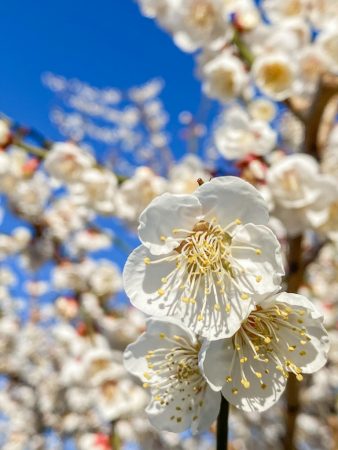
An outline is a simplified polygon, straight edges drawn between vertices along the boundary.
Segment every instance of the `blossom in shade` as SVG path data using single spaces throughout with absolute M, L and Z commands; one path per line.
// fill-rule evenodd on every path
M 285 388 L 290 373 L 294 374 L 300 382 L 303 378 L 303 373 L 312 373 L 320 369 L 326 363 L 329 344 L 327 333 L 322 324 L 323 318 L 308 299 L 298 294 L 280 293 L 268 297 L 256 307 L 242 324 L 240 329 L 231 338 L 210 342 L 206 341 L 201 349 L 200 366 L 211 387 L 217 391 L 221 390 L 224 397 L 238 408 L 247 411 L 263 411 L 270 407 L 278 400 Z
M 151 423 L 158 429 L 175 432 L 181 432 L 191 427 L 194 433 L 208 429 L 217 416 L 221 397 L 219 393 L 210 389 L 198 366 L 198 356 L 201 344 L 194 334 L 171 318 L 149 319 L 147 323 L 147 331 L 141 335 L 137 341 L 126 348 L 124 355 L 124 362 L 126 369 L 143 381 L 145 387 L 150 389 L 151 399 L 146 411 Z
M 191 195 L 164 194 L 153 201 L 140 216 L 139 235 L 142 245 L 135 249 L 129 257 L 124 270 L 124 287 L 132 303 L 145 313 L 156 316 L 173 316 L 179 319 L 194 332 L 210 339 L 217 339 L 233 335 L 253 307 L 252 294 L 264 294 L 278 290 L 283 270 L 279 244 L 273 233 L 265 226 L 268 221 L 267 206 L 258 191 L 248 183 L 236 177 L 218 177 L 202 185 Z

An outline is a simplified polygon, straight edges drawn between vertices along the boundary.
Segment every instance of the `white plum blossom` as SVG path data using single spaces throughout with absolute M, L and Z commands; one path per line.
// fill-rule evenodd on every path
M 224 112 L 223 118 L 218 125 L 214 133 L 215 144 L 218 150 L 225 158 L 232 159 L 241 159 L 250 154 L 261 155 L 266 155 L 275 147 L 277 139 L 277 134 L 266 121 L 258 120 L 252 120 L 243 108 L 236 106 Z
M 115 209 L 115 200 L 117 189 L 117 177 L 111 172 L 105 169 L 91 168 L 86 170 L 79 176 L 78 180 L 71 185 L 70 189 L 74 202 L 80 205 L 86 206 L 103 215 L 111 215 Z
M 108 260 L 100 260 L 90 276 L 88 281 L 89 285 L 95 294 L 99 296 L 110 295 L 115 294 L 122 289 L 122 281 L 119 267 L 115 264 Z
M 26 180 L 23 179 L 16 183 L 16 189 L 12 192 L 8 194 L 13 207 L 18 213 L 32 220 L 37 219 L 42 215 L 45 208 L 51 192 L 51 189 L 47 178 L 42 172 L 36 172 L 32 178 Z
M 86 150 L 71 142 L 58 142 L 60 143 L 55 143 L 47 155 L 44 162 L 45 168 L 49 174 L 57 179 L 67 183 L 78 181 L 80 176 L 87 170 L 94 166 L 95 160 L 93 156 Z
M 142 245 L 135 249 L 129 257 L 124 269 L 124 287 L 132 303 L 144 312 L 156 316 L 175 316 L 196 333 L 211 339 L 217 339 L 231 335 L 239 326 L 253 307 L 251 295 L 255 293 L 262 294 L 278 289 L 281 277 L 284 273 L 281 260 L 279 243 L 271 231 L 265 226 L 268 221 L 268 213 L 266 204 L 257 190 L 247 182 L 235 177 L 218 177 L 202 185 L 191 195 L 164 194 L 153 201 L 140 216 L 139 235 Z
M 217 99 L 223 102 L 227 102 L 240 95 L 248 81 L 248 77 L 243 64 L 238 58 L 225 51 L 204 64 L 201 70 L 203 78 L 202 88 L 204 93 L 211 98 Z
M 253 119 L 268 122 L 272 121 L 276 117 L 277 109 L 273 101 L 263 97 L 259 97 L 251 101 L 248 106 L 248 111 L 250 115 Z
M 193 192 L 196 188 L 196 179 L 201 179 L 205 181 L 209 180 L 211 176 L 209 172 L 205 168 L 201 159 L 197 156 L 193 154 L 189 154 L 172 167 L 169 172 L 169 186 L 168 190 L 173 193 L 178 194 L 188 194 Z
M 233 336 L 223 340 L 205 342 L 201 351 L 200 366 L 210 386 L 217 391 L 221 390 L 223 395 L 230 403 L 245 411 L 263 411 L 272 406 L 279 399 L 285 388 L 289 373 L 293 373 L 300 382 L 303 378 L 303 373 L 312 373 L 320 369 L 326 363 L 329 346 L 328 336 L 322 324 L 323 318 L 308 299 L 298 294 L 281 293 L 265 298 L 263 302 L 259 303 L 242 324 L 240 328 Z
M 331 72 L 338 74 L 338 34 L 336 25 L 336 21 L 332 21 L 332 23 L 320 33 L 316 41 L 316 43 L 320 49 L 327 58 L 328 62 L 328 66 Z
M 300 16 L 305 16 L 308 11 L 309 4 L 309 0 L 284 0 L 282 3 L 278 0 L 263 0 L 262 5 L 264 11 L 269 19 L 273 22 L 279 22 L 289 18 L 296 18 Z
M 220 394 L 210 389 L 199 368 L 198 359 L 201 343 L 193 333 L 171 318 L 148 319 L 146 332 L 142 334 L 136 342 L 128 346 L 124 354 L 124 363 L 127 370 L 141 379 L 146 387 L 150 389 L 151 399 L 146 411 L 152 425 L 161 430 L 176 432 L 181 432 L 191 427 L 193 433 L 207 430 L 216 418 L 218 413 L 221 398 Z
M 336 180 L 329 175 L 319 173 L 319 166 L 315 159 L 308 155 L 300 154 L 293 154 L 295 155 L 286 156 L 273 164 L 269 169 L 267 175 L 268 188 L 270 189 L 275 206 L 274 213 L 283 222 L 287 229 L 289 235 L 296 235 L 304 231 L 307 227 L 314 228 L 318 228 L 326 222 L 329 216 L 330 206 L 337 198 L 338 193 Z
M 293 93 L 297 69 L 294 61 L 289 58 L 287 54 L 280 52 L 275 52 L 273 53 L 263 54 L 255 59 L 252 69 L 253 80 L 263 93 L 276 101 L 283 100 L 291 96 Z
M 316 89 L 319 78 L 328 70 L 329 63 L 328 62 L 328 58 L 322 48 L 318 45 L 309 45 L 300 50 L 298 54 L 298 60 L 299 76 L 295 88 L 295 93 L 299 95 L 312 95 Z
M 84 206 L 78 204 L 72 196 L 64 196 L 53 202 L 51 206 L 44 211 L 43 217 L 49 228 L 51 234 L 60 240 L 64 240 L 68 238 L 70 234 L 83 228 L 85 224 L 94 214 Z
M 134 176 L 123 182 L 117 193 L 116 203 L 117 215 L 121 218 L 132 224 L 134 224 L 141 213 L 155 197 L 167 191 L 167 180 L 163 177 L 156 175 L 149 167 L 138 167 L 135 172 Z
M 211 46 L 219 48 L 224 42 L 227 29 L 226 6 L 222 0 L 178 0 L 174 4 L 169 26 L 170 31 L 172 32 L 174 41 L 178 47 L 187 52 L 192 52 L 201 47 L 207 47 Z
M 138 386 L 131 380 L 127 378 L 123 379 L 116 379 L 112 378 L 104 381 L 100 386 L 97 401 L 97 406 L 100 413 L 106 421 L 110 421 L 122 419 L 125 417 L 128 418 L 134 414 L 139 414 L 143 411 L 147 404 L 149 399 L 147 394 L 142 387 Z

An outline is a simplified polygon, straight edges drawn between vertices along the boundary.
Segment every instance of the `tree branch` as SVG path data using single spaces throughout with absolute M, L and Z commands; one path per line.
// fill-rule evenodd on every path
M 222 396 L 220 411 L 218 416 L 217 423 L 217 435 L 216 450 L 228 450 L 228 424 L 229 408 L 229 404 L 227 400 Z

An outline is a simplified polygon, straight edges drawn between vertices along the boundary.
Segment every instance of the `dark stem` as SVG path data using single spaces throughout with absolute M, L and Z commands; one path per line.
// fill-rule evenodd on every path
M 217 437 L 216 450 L 228 450 L 228 424 L 229 408 L 229 404 L 227 400 L 222 396 L 220 411 L 218 416 L 217 423 Z

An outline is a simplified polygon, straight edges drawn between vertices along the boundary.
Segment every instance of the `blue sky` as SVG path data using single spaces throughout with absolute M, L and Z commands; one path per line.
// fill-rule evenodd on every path
M 175 47 L 170 37 L 156 26 L 155 22 L 141 16 L 136 2 L 132 0 L 58 0 L 57 2 L 12 0 L 0 2 L 0 27 L 2 37 L 0 41 L 0 55 L 2 63 L 0 73 L 0 110 L 22 123 L 35 127 L 54 140 L 58 138 L 58 132 L 49 122 L 48 113 L 53 95 L 41 84 L 41 74 L 45 71 L 51 71 L 69 78 L 74 77 L 99 87 L 112 86 L 123 88 L 142 83 L 153 77 L 162 76 L 166 82 L 166 88 L 162 97 L 174 123 L 180 111 L 184 109 L 195 111 L 198 107 L 200 100 L 200 86 L 193 76 L 194 66 L 191 55 L 185 54 Z

